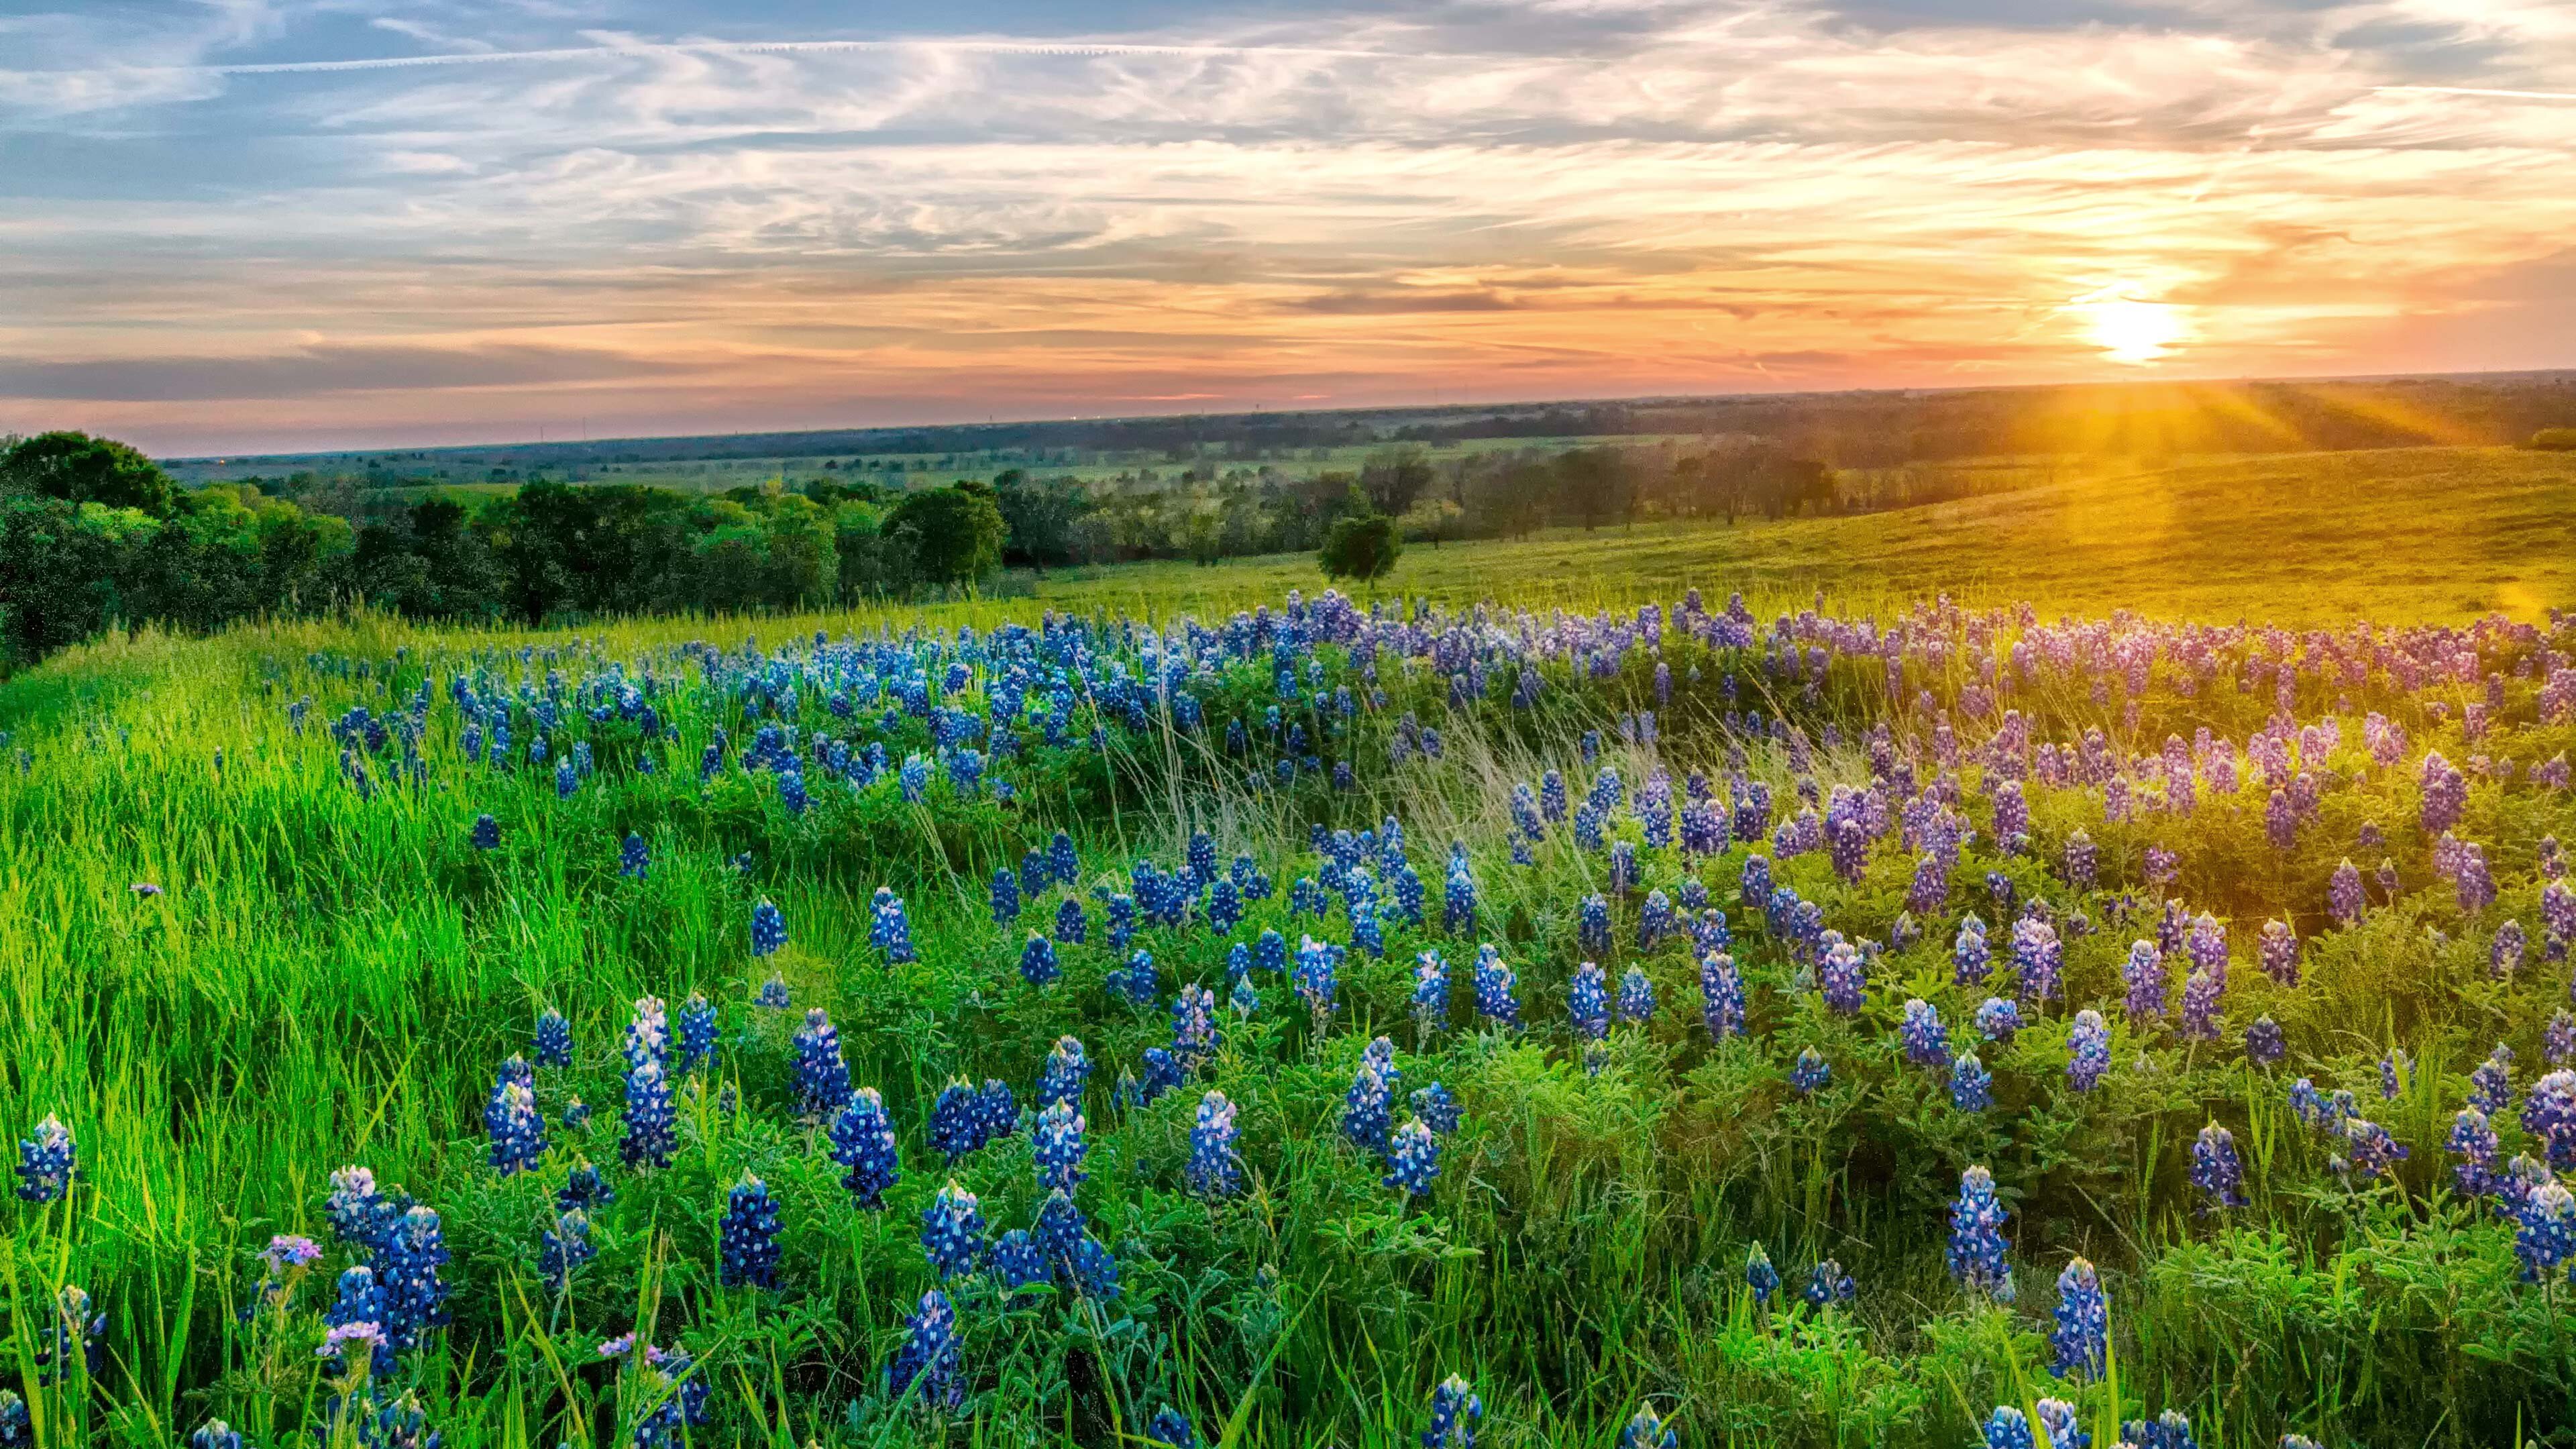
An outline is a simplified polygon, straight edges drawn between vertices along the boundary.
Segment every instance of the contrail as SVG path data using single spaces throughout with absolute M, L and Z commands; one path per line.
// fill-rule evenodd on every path
M 2386 85 L 2372 88 L 2375 93 L 2428 94 L 2576 102 L 2576 93 L 2421 85 Z
M 1471 60 L 1476 57 L 1422 54 L 1399 56 L 1383 51 L 1302 46 L 1196 45 L 1078 41 L 1056 42 L 924 38 L 917 40 L 801 40 L 758 42 L 640 42 L 515 51 L 445 53 L 413 56 L 259 63 L 97 68 L 55 74 L 167 74 L 231 76 L 291 75 L 570 60 L 615 56 L 694 55 L 748 55 L 806 53 L 894 53 L 941 50 L 1000 55 L 1078 58 L 1124 56 L 1217 57 L 1272 55 L 1343 59 Z

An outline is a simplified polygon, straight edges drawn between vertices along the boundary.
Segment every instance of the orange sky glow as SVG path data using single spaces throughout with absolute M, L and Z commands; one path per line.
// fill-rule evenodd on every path
M 2105 4 L 2038 21 L 2010 4 L 1554 3 L 1327 11 L 1108 8 L 1082 37 L 932 34 L 933 13 L 888 37 L 815 37 L 778 17 L 602 14 L 570 30 L 520 4 L 363 9 L 245 1 L 0 22 L 25 59 L 0 75 L 0 295 L 0 430 L 87 426 L 178 453 L 1103 414 L 2126 378 L 2336 375 L 2576 366 L 2576 10 L 2511 0 L 2383 0 L 2347 5 Z M 968 5 L 959 14 L 996 26 L 1035 17 Z

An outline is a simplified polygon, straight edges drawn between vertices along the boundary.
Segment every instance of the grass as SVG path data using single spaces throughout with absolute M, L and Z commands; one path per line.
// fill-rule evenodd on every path
M 2542 718 L 2540 689 L 2576 637 L 2486 628 L 2471 681 L 2296 675 L 2296 718 L 2342 722 L 2308 757 L 2321 800 L 2288 851 L 2266 841 L 2266 788 L 2204 789 L 2194 815 L 2113 818 L 2101 787 L 2028 782 L 2031 849 L 2000 852 L 1977 662 L 2023 629 L 2010 616 L 1916 615 L 1907 691 L 1891 702 L 1876 658 L 1845 651 L 1811 690 L 1753 650 L 1664 635 L 1673 692 L 1650 742 L 1617 728 L 1657 702 L 1651 657 L 1606 643 L 1638 598 L 1747 586 L 1765 620 L 1809 601 L 1956 591 L 2096 614 L 2121 607 L 2340 623 L 2353 606 L 2399 620 L 2565 601 L 2566 463 L 2503 453 L 2175 466 L 1907 515 L 1413 550 L 1386 593 L 1606 607 L 1583 667 L 1549 654 L 1536 707 L 1512 707 L 1519 644 L 1483 637 L 1487 697 L 1459 709 L 1426 652 L 1377 656 L 1385 704 L 1342 720 L 1302 688 L 1285 717 L 1354 779 L 1253 787 L 1279 755 L 1267 648 L 1190 678 L 1202 728 L 1086 690 L 1054 745 L 1040 716 L 1062 656 L 1038 657 L 1008 805 L 936 771 L 917 802 L 890 777 L 857 789 L 807 754 L 805 812 L 741 754 L 791 700 L 799 733 L 929 754 L 924 718 L 827 706 L 856 676 L 797 642 L 851 633 L 878 674 L 946 670 L 968 625 L 982 648 L 1032 600 L 770 621 L 621 621 L 569 631 L 441 631 L 372 618 L 108 638 L 0 686 L 0 724 L 24 762 L 0 772 L 0 1119 L 22 1134 L 56 1113 L 78 1134 L 82 1176 L 64 1201 L 9 1205 L 7 1354 L 33 1443 L 166 1445 L 213 1417 L 264 1446 L 313 1432 L 356 1442 L 334 1395 L 414 1403 L 451 1446 L 632 1443 L 686 1385 L 707 1390 L 695 1444 L 1136 1444 L 1158 1408 L 1184 1409 L 1207 1443 L 1416 1445 L 1433 1385 L 1458 1373 L 1482 1395 L 1487 1445 L 1609 1444 L 1643 1401 L 1693 1445 L 1963 1444 L 1997 1404 L 2067 1398 L 2106 1449 L 2123 1418 L 2187 1412 L 2203 1445 L 2565 1442 L 2576 1429 L 2566 1283 L 2522 1283 L 2509 1221 L 2455 1191 L 2444 1143 L 2474 1067 L 2505 1042 L 2529 1091 L 2569 969 L 2543 957 L 2540 838 L 2576 839 L 2576 801 L 2525 776 L 2471 781 L 2457 836 L 2484 844 L 2500 899 L 2462 910 L 2419 825 L 2423 752 L 2541 761 L 2576 746 L 2576 721 Z M 1636 944 L 1645 902 L 1563 823 L 1514 865 L 1511 786 L 1560 769 L 1577 799 L 1603 764 L 1633 793 L 1657 769 L 1764 781 L 1789 815 L 1799 779 L 1870 784 L 1865 731 L 1882 720 L 1922 782 L 1952 771 L 1976 830 L 1918 940 L 1879 957 L 1859 1013 L 1828 1009 L 1807 951 L 1738 901 L 1749 845 L 1687 858 L 1613 811 L 1650 888 L 1699 881 L 1729 916 L 1750 1033 L 1712 1041 L 1688 943 Z M 996 1231 L 1029 1226 L 1040 1203 L 1025 1132 L 945 1164 L 926 1128 L 947 1081 L 1001 1079 L 1026 1103 L 1051 1044 L 1070 1033 L 1088 1048 L 1088 1178 L 1074 1197 L 1120 1268 L 1118 1295 L 1009 1301 L 985 1280 L 955 1281 L 965 1399 L 944 1414 L 886 1381 L 930 1274 L 919 1215 L 953 1175 Z M 1284 976 L 1255 972 L 1258 1006 L 1181 1088 L 1140 1106 L 1117 1088 L 1173 1037 L 1167 1002 L 1194 981 L 1228 996 L 1227 947 L 1267 929 L 1353 941 L 1340 896 L 1322 921 L 1289 910 L 1313 824 L 1356 829 L 1398 817 L 1426 910 L 1345 956 L 1325 1031 Z M 439 1212 L 451 1320 L 374 1389 L 341 1380 L 314 1352 L 350 1249 L 324 1221 L 331 1171 L 358 1162 Z M 2103 728 L 2126 761 L 2201 728 L 2243 742 L 2276 708 L 2268 642 L 2217 639 L 2206 678 L 2167 654 L 2143 689 L 2042 656 L 2005 699 L 2049 742 Z M 1154 1002 L 1118 1001 L 1102 900 L 1142 854 L 1173 870 L 1194 830 L 1275 880 L 1232 932 L 1146 924 Z M 2015 977 L 2002 929 L 1992 983 L 1957 983 L 1949 943 L 1968 909 L 2000 921 L 1989 871 L 2102 929 L 2063 935 L 2065 992 L 2008 1042 L 1972 1037 L 1977 1003 Z M 2123 1015 L 2121 964 L 2167 892 L 2224 921 L 2235 957 L 2219 1042 Z M 718 1009 L 718 1062 L 678 1076 L 678 1150 L 657 1170 L 620 1162 L 621 1035 L 641 995 Z M 904 1169 L 882 1212 L 855 1203 L 818 1124 L 801 1119 L 794 1033 L 824 1007 L 854 1080 L 884 1094 Z M 1364 1045 L 1384 1033 L 1409 1092 L 1437 1080 L 1465 1107 L 1430 1192 L 1408 1201 L 1341 1128 Z M 1116 605 L 1221 609 L 1320 581 L 1282 562 L 1048 579 L 1041 603 L 1098 612 L 1096 659 L 1143 668 Z M 534 1173 L 495 1174 L 482 1117 L 497 1069 L 550 1007 L 572 1019 L 577 1061 L 535 1077 L 552 1151 Z M 1915 853 L 1889 840 L 1849 879 L 1821 852 L 1760 854 L 1840 932 L 1893 941 Z M 1948 1207 L 1971 1163 L 2003 1185 L 2018 1302 L 1962 1293 L 1945 1270 Z M 2290 1078 L 2348 1090 L 2412 1154 L 2384 1181 L 2333 1171 L 2334 1145 L 2287 1111 Z M 2079 1252 L 2103 1269 L 2117 1378 L 2050 1373 L 2051 1284 Z M 596 771 L 560 798 L 550 766 L 468 764 L 452 679 L 509 707 L 515 745 L 591 746 Z M 718 1223 L 746 1171 L 764 1179 L 783 1213 L 781 1289 L 724 1285 Z M 1906 999 L 1925 998 L 1995 1075 L 1994 1108 L 1966 1113 L 1897 1043 Z M 617 1195 L 592 1215 L 596 1258 L 549 1293 L 536 1254 L 577 1154 L 600 1165 Z M 1583 960 L 1645 973 L 1659 1009 L 1588 1050 L 1568 1026 L 1569 985 Z M 1211 1201 L 1186 1191 L 1194 1111 L 1210 1089 L 1239 1107 L 1244 1191 Z M 2348 927 L 2326 919 L 2327 879 L 2372 824 L 2404 888 Z M 1015 926 L 990 920 L 987 879 L 1065 830 L 1083 879 L 1038 890 Z M 2210 1215 L 2190 1176 L 2194 1136 L 2213 1121 L 2235 1134 L 2251 1205 Z M 65 1284 L 104 1314 L 95 1370 L 41 1383 Z M 416 781 L 397 737 L 346 756 L 330 725 L 353 706 L 396 719 L 428 684 Z M 1070 897 L 1091 916 L 1050 987 L 1020 980 L 1021 941 Z M 2090 1002 L 2112 1019 L 2114 1068 L 2094 1092 L 2067 1084 L 2070 1015 Z M 329 1254 L 280 1301 L 260 1298 L 258 1250 L 276 1233 L 311 1234 Z M 1481 941 L 1518 972 L 1519 1029 L 1480 1018 L 1468 979 Z M 2267 979 L 2253 943 L 2271 917 L 2305 938 L 2300 984 Z M 595 1350 L 627 1331 L 691 1355 L 682 1381 Z M 646 677 L 665 739 L 583 709 Z M 1412 965 L 1433 948 L 1452 974 L 1437 1031 L 1414 1016 Z M 1452 839 L 1480 887 L 1472 927 L 1441 920 Z M 1859 1285 L 1849 1305 L 1811 1310 L 1794 1295 L 1827 1257 Z M 871 937 L 877 887 L 906 902 L 914 960 Z M 791 944 L 755 960 L 747 925 L 759 900 L 783 908 Z M 2261 1067 L 2238 1044 L 2258 1014 L 2282 1026 L 2290 1059 Z M 2529 928 L 2528 964 L 2496 980 L 2488 953 L 2507 918 Z M 1758 1241 L 1789 1283 L 1765 1306 L 1741 1277 Z M 2505 703 L 2474 743 L 2461 718 L 2491 668 Z M 2394 765 L 2366 753 L 2366 711 L 2410 732 Z M 1368 667 L 1334 644 L 1313 660 L 1365 700 Z M 1786 1074 L 1807 1046 L 1832 1062 L 1831 1084 L 1803 1095 Z M 1578 902 L 1605 894 L 1612 939 L 1584 941 Z M 1438 758 L 1396 748 L 1408 714 L 1440 734 Z M 2090 886 L 2062 864 L 2079 829 L 2101 852 Z M 1955 762 L 1913 688 L 1954 712 Z M 993 670 L 971 656 L 962 704 L 983 707 Z M 2177 852 L 2170 890 L 2146 880 L 2150 845 Z M 2502 1111 L 2503 1155 L 2547 1149 Z M 727 766 L 701 784 L 699 755 L 723 728 Z M 2147 524 L 2081 525 L 2120 498 Z M 2378 1062 L 2393 1046 L 2410 1061 L 2384 1099 Z M 796 1008 L 754 1004 L 775 970 Z M 652 864 L 619 873 L 630 831 Z
M 1549 531 L 1524 541 L 1413 544 L 1378 591 L 1462 604 L 1489 597 L 1528 607 L 1592 608 L 1608 602 L 1677 597 L 1688 586 L 1787 597 L 1822 591 L 1840 608 L 1889 609 L 1939 593 L 1980 600 L 2031 600 L 2052 611 L 2267 620 L 2290 626 L 2339 625 L 2361 617 L 2461 621 L 2492 611 L 2535 621 L 2547 605 L 2576 602 L 2576 461 L 2564 454 L 2502 449 L 2440 448 L 2191 459 L 2093 469 L 2056 484 L 1913 509 L 1840 517 Z M 1228 610 L 1322 584 L 1309 557 L 1285 556 L 1204 568 L 1170 562 L 1054 573 L 1034 585 L 1041 600 L 1133 610 Z

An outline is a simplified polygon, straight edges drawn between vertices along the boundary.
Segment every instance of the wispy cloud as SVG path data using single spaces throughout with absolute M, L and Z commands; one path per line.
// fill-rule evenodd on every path
M 1095 34 L 941 34 L 935 13 L 899 10 L 871 37 L 787 31 L 754 12 L 644 15 L 629 5 L 246 3 L 101 19 L 81 14 L 0 23 L 41 39 L 1 78 L 0 285 L 27 303 L 0 321 L 0 426 L 77 414 L 181 445 L 277 434 L 388 437 L 427 427 L 510 432 L 564 410 L 729 426 L 1145 405 L 2031 379 L 2126 372 L 2143 359 L 2094 335 L 2102 295 L 2175 310 L 2175 342 L 2153 364 L 2171 372 L 2395 371 L 2436 331 L 2449 368 L 2486 336 L 2493 365 L 2576 364 L 2470 279 L 2512 277 L 2559 254 L 2576 218 L 2564 163 L 2576 140 L 2576 47 L 2548 44 L 2566 11 L 2512 0 L 2113 4 L 2035 25 L 1983 0 L 1476 3 L 1294 17 L 1270 9 L 1104 12 Z

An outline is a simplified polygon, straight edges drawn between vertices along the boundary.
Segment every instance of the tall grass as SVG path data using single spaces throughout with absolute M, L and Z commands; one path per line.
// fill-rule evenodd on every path
M 1266 664 L 1204 682 L 1208 728 L 1153 727 L 1003 763 L 1015 802 L 816 783 L 805 816 L 736 768 L 701 786 L 696 758 L 718 724 L 740 749 L 756 724 L 676 649 L 695 633 L 738 644 L 746 626 L 650 621 L 527 635 L 420 630 L 365 616 L 179 640 L 147 633 L 86 647 L 0 689 L 0 713 L 27 762 L 0 777 L 0 1123 L 60 1115 L 79 1134 L 83 1178 L 67 1202 L 9 1212 L 9 1337 L 35 1443 L 169 1443 L 212 1416 L 265 1445 L 332 1426 L 333 1372 L 313 1354 L 337 1252 L 277 1311 L 244 1316 L 272 1233 L 316 1236 L 331 1169 L 363 1162 L 443 1215 L 454 1320 L 397 1376 L 450 1446 L 627 1443 L 672 1387 L 596 1352 L 611 1335 L 686 1345 L 713 1401 L 699 1444 L 1126 1443 L 1168 1404 L 1226 1444 L 1414 1444 L 1430 1386 L 1454 1371 L 1478 1385 L 1491 1444 L 1608 1443 L 1642 1399 L 1705 1445 L 1962 1444 L 1994 1405 L 2063 1393 L 2095 1424 L 2184 1409 L 2207 1444 L 2260 1445 L 2293 1428 L 2331 1442 L 2487 1444 L 2576 1433 L 2568 1287 L 2520 1283 L 2508 1221 L 2451 1193 L 2441 1143 L 2471 1068 L 2500 1040 L 2534 1066 L 2567 969 L 2485 979 L 2493 925 L 2536 920 L 2532 841 L 2576 832 L 2568 795 L 2479 783 L 2461 834 L 2490 843 L 2505 899 L 2471 920 L 2421 889 L 2339 931 L 2320 920 L 2328 874 L 2366 820 L 2384 824 L 2410 887 L 2428 879 L 2410 778 L 2338 756 L 2348 779 L 2294 852 L 2265 844 L 2260 792 L 2205 803 L 2192 821 L 2109 822 L 2097 792 L 2034 790 L 2034 855 L 1970 848 L 1946 916 L 1879 962 L 1859 1017 L 1826 1012 L 1787 949 L 1735 902 L 1745 846 L 1710 861 L 1644 851 L 1647 886 L 1698 874 L 1730 915 L 1752 1005 L 1751 1036 L 1710 1043 L 1688 949 L 1635 950 L 1636 898 L 1618 901 L 1607 968 L 1645 967 L 1662 1006 L 1589 1073 L 1564 1028 L 1579 899 L 1609 883 L 1560 826 L 1524 868 L 1505 859 L 1509 788 L 1554 765 L 1582 792 L 1581 735 L 1654 702 L 1645 659 L 1587 683 L 1552 665 L 1542 706 L 1444 712 L 1438 672 L 1383 660 L 1387 705 L 1318 740 L 1361 767 L 1353 789 L 1248 787 L 1220 732 L 1270 699 Z M 1311 824 L 1361 828 L 1394 815 L 1429 888 L 1428 919 L 1345 961 L 1339 1017 L 1320 1035 L 1280 979 L 1189 1088 L 1135 1107 L 1113 1085 L 1170 1026 L 1109 996 L 1100 921 L 1044 991 L 1016 976 L 1019 944 L 1068 891 L 1049 889 L 1011 929 L 987 919 L 985 880 L 1060 828 L 1079 844 L 1087 887 L 1206 830 L 1278 882 L 1235 934 L 1144 929 L 1162 983 L 1225 982 L 1228 942 L 1325 928 L 1287 912 Z M 1028 1088 L 1051 1042 L 1072 1032 L 1091 1050 L 1091 1180 L 1079 1196 L 1123 1270 L 1112 1303 L 955 1285 L 972 1397 L 946 1417 L 887 1392 L 882 1373 L 930 1276 L 918 1213 L 949 1175 L 924 1133 L 930 1102 L 956 1076 Z M 446 700 L 430 711 L 423 783 L 351 788 L 326 722 L 478 667 L 507 682 L 650 665 L 677 740 L 656 746 L 569 715 L 602 763 L 569 801 L 545 770 L 466 767 Z M 2068 1005 L 1986 1052 L 1996 1109 L 1965 1115 L 1895 1048 L 1900 1003 L 1925 996 L 1963 1037 L 1979 993 L 1949 984 L 1948 935 L 1992 868 L 2105 928 L 2067 942 Z M 1787 748 L 1737 731 L 1722 679 L 1820 741 L 1811 772 L 1827 785 L 1867 781 L 1858 735 L 1888 704 L 1850 660 L 1813 694 L 1777 685 L 1751 658 L 1670 639 L 1663 654 L 1684 682 L 1650 743 L 1605 733 L 1601 758 L 1633 786 L 1654 769 L 1749 772 L 1795 805 Z M 2071 1005 L 2115 1002 L 2149 843 L 2182 851 L 2178 896 L 2234 922 L 2228 1042 L 2189 1044 L 2115 1020 L 2115 1072 L 2089 1095 L 2063 1085 Z M 658 1173 L 617 1168 L 618 1035 L 637 996 L 720 1004 L 720 1064 L 683 1084 L 679 1157 Z M 905 1177 L 882 1213 L 858 1209 L 794 1101 L 789 1034 L 809 1005 L 828 1008 L 856 1081 L 879 1088 L 903 1139 Z M 1433 1194 L 1406 1205 L 1337 1128 L 1362 1045 L 1392 1036 L 1407 1088 L 1440 1080 L 1466 1105 Z M 494 1072 L 548 1007 L 574 1022 L 578 1064 L 539 1079 L 555 1152 L 541 1173 L 496 1177 L 479 1115 Z M 2023 1295 L 2010 1307 L 1965 1300 L 1942 1268 L 1946 1203 L 1973 1162 L 2006 1184 Z M 2351 1088 L 2414 1153 L 2391 1184 L 2349 1183 L 2282 1103 L 2291 1075 Z M 2159 687 L 2137 727 L 2054 681 L 2018 699 L 2054 736 L 2105 723 L 2142 747 L 2200 723 L 2242 737 L 2269 699 Z M 2044 1337 L 2055 1273 L 2081 1252 L 2111 1289 L 2117 1383 L 2054 1381 Z M 1408 1010 L 1414 953 L 1436 946 L 1461 984 L 1483 939 L 1519 970 L 1525 1030 L 1479 1029 L 1463 1003 L 1433 1035 Z M 714 1223 L 746 1169 L 784 1204 L 787 1290 L 719 1287 Z M 575 1153 L 609 1170 L 618 1200 L 597 1214 L 599 1256 L 558 1296 L 538 1280 L 535 1243 Z M 1856 885 L 1810 854 L 1776 864 L 1846 934 L 1888 939 L 1913 863 L 1883 848 Z M 1191 1111 L 1209 1087 L 1240 1105 L 1246 1192 L 1211 1204 L 1181 1190 Z M 1027 1225 L 1039 1202 L 1025 1134 L 955 1166 L 997 1228 Z M 2214 1117 L 2246 1152 L 2252 1207 L 2209 1217 L 2187 1177 L 2191 1135 Z M 42 1387 L 36 1362 L 70 1284 L 106 1313 L 97 1370 Z M 761 637 L 1000 624 L 1008 605 L 759 624 Z M 2276 913 L 2307 936 L 2306 982 L 2282 989 L 2251 966 L 2251 931 Z M 1440 862 L 1466 841 L 1483 897 L 1477 931 L 1440 930 Z M 868 945 L 868 896 L 883 884 L 909 903 L 920 960 L 899 965 Z M 1810 1266 L 1830 1256 L 1860 1282 L 1855 1303 L 1819 1312 L 1793 1302 Z M 2078 827 L 2103 846 L 2103 884 L 2079 893 L 2045 867 Z M 748 914 L 764 898 L 784 909 L 794 941 L 771 962 L 747 957 Z M 1390 765 L 1385 742 L 1407 709 L 1442 732 L 1441 757 Z M 2259 1012 L 2286 1029 L 2290 1063 L 2250 1066 L 2233 1037 Z M 2569 725 L 2526 723 L 2501 745 L 2527 761 L 2576 744 Z M 1801 1097 L 1784 1072 L 1810 1043 L 1834 1061 L 1834 1085 Z M 1740 1271 L 1759 1241 L 1790 1283 L 1762 1307 Z M 2418 741 L 2465 755 L 2426 697 L 2404 701 Z M 2376 1062 L 2394 1044 L 2414 1057 L 2404 1095 L 2382 1104 Z M 616 869 L 629 830 L 650 849 L 645 879 Z M 775 965 L 797 1009 L 751 1004 Z M 886 739 L 897 760 L 927 740 L 909 717 Z M 575 1095 L 598 1112 L 588 1134 L 557 1125 Z M 490 812 L 502 847 L 471 850 L 468 822 Z M 853 734 L 807 693 L 807 729 Z

